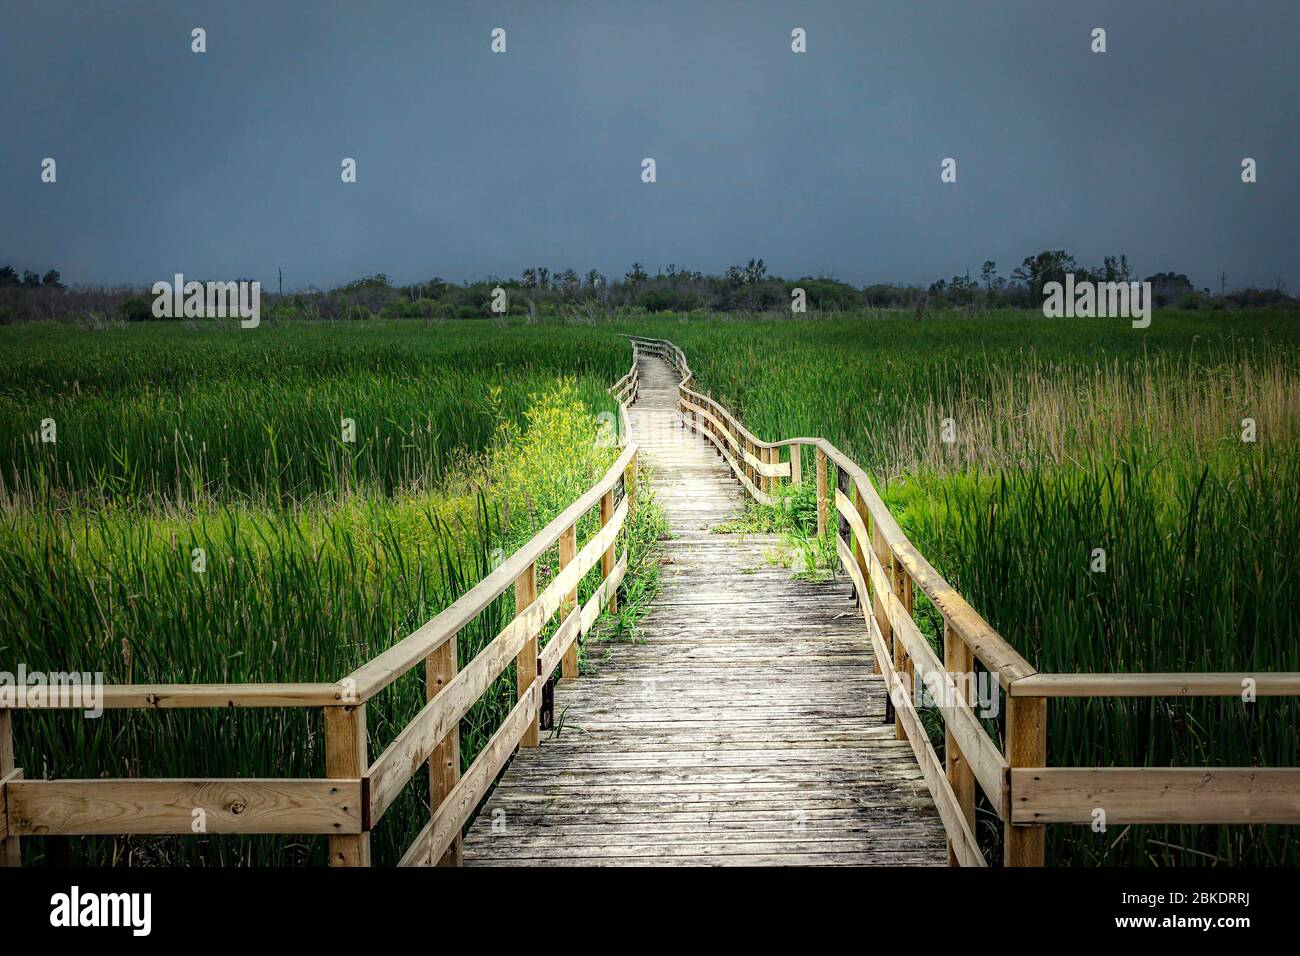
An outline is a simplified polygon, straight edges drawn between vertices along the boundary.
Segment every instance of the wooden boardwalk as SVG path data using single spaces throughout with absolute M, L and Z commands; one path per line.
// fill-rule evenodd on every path
M 864 469 L 824 436 L 759 437 L 696 384 L 684 352 L 670 341 L 632 337 L 633 367 L 608 389 L 636 433 L 600 477 L 547 524 L 446 608 L 336 682 L 115 684 L 96 691 L 104 708 L 142 711 L 258 707 L 311 709 L 324 729 L 324 778 L 34 778 L 15 762 L 15 710 L 83 710 L 76 688 L 0 702 L 0 866 L 20 865 L 26 837 L 191 834 L 194 810 L 204 811 L 214 834 L 325 834 L 332 866 L 370 866 L 370 833 L 410 785 L 428 773 L 430 816 L 398 860 L 399 865 L 694 864 L 989 865 L 975 833 L 977 798 L 1000 823 L 1003 866 L 1044 866 L 1048 825 L 1092 826 L 1101 799 L 1110 825 L 1300 825 L 1300 768 L 1053 766 L 1048 763 L 1049 700 L 1056 699 L 1237 697 L 1248 678 L 1261 696 L 1300 697 L 1300 672 L 1041 673 L 986 621 L 909 540 Z M 618 544 L 633 502 L 616 494 L 641 468 L 670 517 L 662 589 L 634 641 L 590 645 L 587 673 L 557 688 L 557 730 L 538 744 L 537 723 L 550 676 L 577 672 L 570 651 L 601 614 L 628 567 Z M 771 558 L 777 538 L 713 533 L 749 499 L 774 504 L 783 488 L 815 476 L 818 527 L 833 534 L 842 579 L 828 584 L 801 583 Z M 516 702 L 467 768 L 459 759 L 460 723 L 504 674 L 515 682 Z M 395 735 L 371 738 L 366 703 L 415 671 L 422 670 L 426 704 Z M 519 612 L 466 664 L 458 668 L 457 637 L 512 587 Z M 982 719 L 971 687 L 986 675 L 997 677 L 1003 709 L 997 734 Z M 913 604 L 922 594 L 943 620 L 941 649 L 917 626 Z M 926 718 L 944 724 L 940 759 L 913 699 L 913 673 L 926 687 Z M 581 579 L 599 570 L 601 582 L 578 609 L 569 597 Z M 539 592 L 537 566 L 558 551 L 560 565 Z M 894 724 L 882 723 L 886 685 L 895 705 Z M 578 525 L 598 511 L 601 524 L 580 538 Z
M 612 644 L 594 672 L 556 687 L 557 734 L 519 751 L 463 841 L 464 863 L 471 865 L 945 865 L 945 832 L 912 750 L 884 719 L 885 688 L 873 669 L 869 637 L 844 577 L 827 584 L 803 583 L 771 559 L 781 545 L 777 537 L 713 533 L 709 529 L 743 508 L 737 483 L 710 445 L 678 424 L 676 374 L 659 358 L 641 355 L 639 398 L 628 414 L 657 498 L 668 514 L 673 538 L 664 544 L 663 586 L 636 642 Z M 606 646 L 591 646 L 587 654 L 600 659 Z

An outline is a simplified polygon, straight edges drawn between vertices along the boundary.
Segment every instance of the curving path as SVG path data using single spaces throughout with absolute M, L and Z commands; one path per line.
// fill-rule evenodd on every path
M 869 639 L 844 577 L 826 585 L 800 582 L 772 559 L 781 549 L 776 536 L 714 534 L 708 529 L 743 510 L 739 488 L 725 464 L 702 438 L 679 426 L 676 376 L 665 361 L 642 355 L 638 401 L 628 412 L 655 495 L 667 513 L 673 537 L 664 543 L 663 586 L 636 642 L 587 647 L 596 671 L 557 686 L 555 711 L 560 733 L 518 752 L 463 842 L 465 865 L 945 865 L 945 832 L 910 748 L 884 720 L 885 685 L 874 671 Z

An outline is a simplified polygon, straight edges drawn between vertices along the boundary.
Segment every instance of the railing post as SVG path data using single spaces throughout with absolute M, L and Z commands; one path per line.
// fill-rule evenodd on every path
M 12 775 L 16 778 L 22 774 L 17 771 L 15 748 L 13 740 L 13 729 L 14 711 L 0 708 L 0 787 L 3 787 L 4 781 Z M 11 834 L 0 840 L 0 867 L 17 867 L 21 865 L 21 850 L 18 836 Z M 0 813 L 7 813 L 6 800 L 0 798 Z
M 528 638 L 516 657 L 516 669 L 517 701 L 523 700 L 537 677 L 537 637 L 534 633 Z M 515 584 L 515 597 L 516 615 L 520 614 L 536 600 L 536 563 L 532 562 L 517 578 Z M 538 716 L 534 711 L 520 741 L 520 747 L 535 747 L 539 745 Z
M 821 448 L 817 448 L 816 453 L 817 526 L 818 537 L 823 539 L 826 535 L 828 526 L 828 464 L 826 455 Z
M 723 436 L 725 427 L 716 423 L 711 426 L 714 434 L 717 439 L 715 443 L 715 450 L 719 458 L 722 458 L 724 454 L 723 449 L 725 440 Z M 716 421 L 721 421 L 716 407 L 710 406 L 711 411 Z M 709 395 L 711 399 L 711 390 Z
M 976 780 L 968 762 L 962 754 L 952 733 L 945 720 L 945 766 L 948 779 L 956 797 L 958 805 L 973 833 L 975 825 Z M 944 667 L 953 677 L 958 692 L 968 705 L 972 702 L 974 659 L 973 654 L 965 641 L 952 632 L 945 618 L 943 636 Z M 951 839 L 948 839 L 948 860 L 950 867 L 959 865 Z
M 569 527 L 559 538 L 559 564 L 562 571 L 576 556 L 576 524 Z M 575 639 L 563 656 L 561 674 L 564 679 L 574 679 L 578 678 L 578 641 Z M 560 621 L 564 620 L 577 604 L 577 592 L 576 587 L 565 596 L 560 609 Z
M 797 444 L 789 446 L 789 459 L 791 472 L 790 477 L 790 486 L 795 487 L 801 486 L 802 478 L 801 447 Z
M 1039 697 L 1014 697 L 1007 693 L 1005 698 L 1007 710 L 1006 717 L 1006 759 L 1011 768 L 1023 767 L 1046 767 L 1046 737 L 1047 699 Z M 1045 862 L 1045 827 L 1041 825 L 1019 825 L 1010 823 L 1010 810 L 1006 807 L 1004 829 L 1004 866 L 1041 867 Z
M 893 670 L 898 673 L 899 649 L 893 640 L 892 629 L 885 607 L 884 598 L 872 584 L 872 604 L 874 615 L 886 649 L 893 648 Z M 884 574 L 887 581 L 892 573 L 892 556 L 888 545 L 876 522 L 872 521 L 872 545 L 874 554 Z M 906 740 L 906 733 L 901 719 L 895 711 L 894 719 L 897 740 Z M 904 675 L 899 672 L 898 677 L 902 680 Z
M 871 579 L 868 565 L 863 555 L 863 548 L 867 546 L 865 542 L 860 542 L 847 516 L 840 512 L 838 501 L 839 493 L 847 498 L 864 521 L 866 527 L 870 528 L 869 515 L 865 514 L 857 488 L 849 473 L 844 468 L 837 468 L 836 477 L 836 504 L 834 509 L 830 508 L 828 499 L 828 523 L 832 514 L 836 522 L 836 535 L 846 543 L 855 564 L 860 571 L 864 589 L 860 594 L 855 584 L 851 584 L 851 591 L 854 601 L 862 608 L 866 607 L 870 599 Z
M 855 483 L 850 484 L 851 480 L 847 473 L 841 468 L 839 475 L 838 490 L 842 491 L 851 501 L 859 513 L 861 513 L 861 497 Z M 846 528 L 851 553 L 861 566 L 863 563 L 861 559 L 861 549 L 866 546 L 865 542 L 859 542 L 848 524 L 847 520 L 842 515 L 839 520 L 841 534 L 845 533 Z M 863 579 L 866 587 L 873 590 L 869 573 L 865 573 Z M 873 527 L 869 522 L 867 528 Z
M 763 457 L 765 462 L 769 466 L 779 464 L 779 449 L 775 448 L 765 448 Z M 775 495 L 778 489 L 778 479 L 774 476 L 767 476 L 766 481 L 766 490 L 769 495 Z
M 368 767 L 366 708 L 364 703 L 353 705 L 323 707 L 326 751 L 326 777 L 339 779 L 357 779 L 364 776 Z M 370 833 L 329 836 L 329 864 L 333 866 L 368 867 L 370 863 Z
M 723 446 L 722 427 L 716 424 L 710 423 L 710 428 L 716 439 L 714 445 L 714 449 L 720 459 L 723 457 Z M 717 411 L 716 407 L 710 406 L 715 419 L 718 419 Z M 712 399 L 711 388 L 707 393 L 710 400 Z
M 914 702 L 915 696 L 914 663 L 902 640 L 895 637 L 893 643 L 893 654 L 895 670 L 903 684 L 904 691 Z M 896 558 L 892 558 L 892 584 L 894 593 L 902 604 L 908 619 L 912 618 L 914 602 L 914 591 L 910 577 L 900 565 Z
M 613 489 L 602 495 L 600 506 L 601 527 L 606 526 L 612 518 L 614 511 Z M 601 563 L 601 574 L 602 580 L 608 577 L 614 569 L 615 561 L 616 541 L 611 541 L 608 550 L 602 554 Z M 616 589 L 608 595 L 607 609 L 611 615 L 617 613 L 617 594 Z
M 429 758 L 430 808 L 432 815 L 460 780 L 460 769 L 459 722 L 458 722 L 434 749 Z M 431 701 L 455 676 L 458 670 L 457 637 L 453 635 L 425 659 L 426 700 Z M 461 836 L 459 832 L 436 865 L 454 867 L 461 865 Z
M 624 474 L 624 488 L 628 503 L 628 519 L 632 517 L 636 507 L 637 499 L 638 462 L 639 452 L 634 451 Z
M 871 543 L 861 542 L 853 551 L 863 581 L 874 596 L 870 565 L 870 558 L 866 550 L 869 546 L 874 549 L 874 535 Z M 865 528 L 874 529 L 874 520 L 855 481 L 852 485 L 851 501 Z M 887 693 L 886 700 L 886 722 L 893 717 L 892 704 Z M 882 639 L 886 647 L 890 646 L 890 631 L 886 627 L 882 632 Z M 878 674 L 883 673 L 881 662 L 875 659 L 873 654 L 873 672 Z M 882 610 L 872 601 L 873 613 Z M 860 598 L 864 604 L 868 601 L 868 595 L 863 594 Z M 841 470 L 840 474 L 844 476 L 847 485 L 847 473 Z M 872 614 L 879 619 L 879 613 Z M 854 534 L 854 544 L 858 543 Z M 845 527 L 849 527 L 846 520 Z

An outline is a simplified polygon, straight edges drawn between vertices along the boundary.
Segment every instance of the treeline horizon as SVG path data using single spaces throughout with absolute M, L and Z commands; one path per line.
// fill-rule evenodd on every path
M 922 314 L 931 309 L 1039 308 L 1045 285 L 1073 274 L 1077 282 L 1150 282 L 1155 307 L 1222 309 L 1300 305 L 1280 278 L 1272 288 L 1227 288 L 1226 276 L 1220 276 L 1220 289 L 1197 288 L 1184 273 L 1160 272 L 1141 277 L 1133 272 L 1125 255 L 1106 256 L 1100 265 L 1088 268 L 1065 250 L 1048 250 L 1026 257 L 1005 277 L 994 260 L 984 261 L 977 276 L 966 273 L 936 280 L 928 286 L 882 283 L 855 286 L 827 274 L 789 279 L 769 274 L 762 258 L 729 267 L 724 274 L 707 274 L 671 264 L 651 275 L 638 261 L 621 277 L 609 277 L 594 269 L 580 275 L 574 268 L 527 267 L 517 279 L 492 275 L 479 280 L 455 283 L 439 278 L 397 286 L 383 273 L 366 276 L 327 290 L 310 287 L 285 293 L 263 288 L 263 297 L 271 317 L 335 319 L 377 317 L 443 319 L 502 317 L 492 308 L 498 287 L 507 291 L 505 316 L 594 318 L 613 312 L 770 312 L 790 309 L 795 289 L 803 289 L 807 311 L 844 312 L 866 309 L 903 309 Z M 28 319 L 54 319 L 81 315 L 128 321 L 161 321 L 153 315 L 151 290 L 132 285 L 68 287 L 59 271 L 51 268 L 42 274 L 0 265 L 0 323 Z M 186 281 L 207 281 L 197 276 L 186 276 Z

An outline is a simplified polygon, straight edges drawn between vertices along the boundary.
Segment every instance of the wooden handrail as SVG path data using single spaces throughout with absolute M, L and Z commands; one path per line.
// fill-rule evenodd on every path
M 950 859 L 957 864 L 964 866 L 986 866 L 973 831 L 973 823 L 964 812 L 951 780 L 944 772 L 924 730 L 908 692 L 890 661 L 891 656 L 883 635 L 865 602 L 868 589 L 856 559 L 842 538 L 836 537 L 837 549 L 841 562 L 854 584 L 860 607 L 864 615 L 875 659 L 880 667 L 888 694 L 906 731 L 904 736 L 911 747 L 935 803 L 949 840 Z
M 353 672 L 343 683 L 351 682 L 357 699 L 364 702 L 425 659 L 434 650 L 457 633 L 493 601 L 513 585 L 518 577 L 558 540 L 561 535 L 583 515 L 597 505 L 602 497 L 618 485 L 637 453 L 637 445 L 629 444 L 603 477 L 576 501 L 486 577 L 427 623 Z
M 538 676 L 511 711 L 455 788 L 433 810 L 430 821 L 411 843 L 399 862 L 399 866 L 430 866 L 439 862 L 447 851 L 528 727 L 529 713 L 535 719 L 541 696 L 541 690 L 560 659 L 580 633 L 586 633 L 600 612 L 603 603 L 620 583 L 626 569 L 627 556 L 625 551 L 610 577 L 606 578 L 586 606 L 572 612 L 541 654 Z
M 564 658 L 568 677 L 577 677 L 576 641 L 593 626 L 604 608 L 615 608 L 615 594 L 627 570 L 627 552 L 616 558 L 616 540 L 634 506 L 638 447 L 628 439 L 627 403 L 634 400 L 640 383 L 635 342 L 631 369 L 608 390 L 618 403 L 621 454 L 595 484 L 476 585 L 427 623 L 336 683 L 107 685 L 92 688 L 58 687 L 11 701 L 0 697 L 0 866 L 20 864 L 19 837 L 39 834 L 194 833 L 192 814 L 201 810 L 210 822 L 199 833 L 328 833 L 330 865 L 369 866 L 369 832 L 424 761 L 430 763 L 431 820 L 405 855 L 402 862 L 457 863 L 460 829 L 516 746 L 535 737 L 543 686 Z M 22 768 L 13 766 L 12 713 L 13 709 L 84 709 L 98 705 L 105 708 L 322 707 L 325 731 L 326 779 L 222 779 L 24 780 Z M 428 703 L 372 764 L 367 758 L 366 701 L 423 661 Z M 458 722 L 519 653 L 531 647 L 526 660 L 520 658 L 519 701 L 462 778 L 459 769 Z M 511 585 L 527 598 L 504 630 L 458 673 L 455 652 L 457 634 Z M 576 549 L 540 595 L 518 587 L 522 579 L 535 581 L 537 560 L 558 540 Z M 576 551 L 577 522 L 599 504 L 602 528 Z M 574 607 L 579 581 L 599 563 L 603 579 L 585 606 Z M 540 655 L 534 648 L 548 621 L 563 605 L 565 618 Z M 622 482 L 625 494 L 615 507 L 614 492 Z
M 1037 768 L 1012 770 L 1011 777 L 1015 798 L 1012 808 L 1012 822 L 1093 824 L 1098 809 L 1104 810 L 1107 824 L 1300 824 L 1300 768 L 1107 768 Z
M 1300 672 L 1189 672 L 1185 673 L 1135 672 L 1098 674 L 1080 673 L 1039 673 L 1015 682 L 1008 691 L 1012 697 L 1225 697 L 1241 696 L 1247 690 L 1256 697 L 1277 696 L 1300 696 Z
M 345 688 L 340 684 L 314 683 L 233 683 L 229 684 L 129 684 L 107 685 L 95 690 L 95 703 L 107 709 L 253 708 L 334 706 L 345 702 Z M 87 710 L 86 690 L 63 686 L 42 688 L 40 696 L 28 695 L 12 700 L 0 691 L 0 707 L 21 710 L 68 709 Z
M 627 501 L 625 497 L 619 510 L 535 599 L 528 605 L 462 670 L 430 701 L 371 766 L 367 774 L 371 781 L 372 813 L 376 821 L 436 745 L 466 715 L 473 704 L 517 655 L 526 642 L 535 638 L 559 608 L 568 592 L 598 563 L 613 543 L 627 515 Z M 573 618 L 573 628 L 577 627 L 580 618 Z
M 6 785 L 7 819 L 16 836 L 112 834 L 186 834 L 194 832 L 196 820 L 201 820 L 201 832 L 256 834 L 360 834 L 367 828 L 361 780 L 271 779 L 244 778 L 202 779 L 133 778 L 70 780 L 18 780 Z
M 1038 673 L 1036 669 L 990 625 L 929 563 L 900 528 L 863 469 L 823 438 L 811 442 L 843 471 L 847 473 L 863 499 L 877 533 L 883 536 L 893 558 L 899 562 L 910 579 L 916 583 L 939 611 L 948 625 L 1006 689 L 1016 680 Z M 794 442 L 787 440 L 775 444 L 778 448 Z
M 719 402 L 693 388 L 694 378 L 682 350 L 669 341 L 630 336 L 634 346 L 663 358 L 682 376 L 678 388 L 682 421 L 714 445 L 750 496 L 766 505 L 782 503 L 772 492 L 777 478 L 800 482 L 801 446 L 816 448 L 818 536 L 828 531 L 832 503 L 849 535 L 836 534 L 837 556 L 853 584 L 873 647 L 875 660 L 893 704 L 899 737 L 910 742 L 949 836 L 950 863 L 985 865 L 973 835 L 975 785 L 982 789 L 1004 825 L 1004 862 L 1008 865 L 1043 865 L 1045 822 L 1090 823 L 1103 795 L 1114 804 L 1113 822 L 1188 823 L 1300 823 L 1300 768 L 1046 768 L 1047 699 L 1055 697 L 1224 696 L 1300 696 L 1300 673 L 1190 673 L 1040 674 L 943 578 L 902 531 L 864 470 L 834 445 L 822 437 L 797 437 L 767 442 L 758 438 Z M 977 658 L 1006 691 L 1005 755 L 985 730 L 967 693 L 957 686 L 953 676 L 970 673 Z M 909 684 L 914 675 L 928 691 L 944 721 L 947 754 L 942 768 L 920 722 Z M 945 659 L 941 662 L 912 619 L 912 585 L 918 586 L 942 615 Z M 827 466 L 833 461 L 853 491 L 828 488 Z M 780 463 L 781 448 L 790 448 L 790 463 Z
M 886 573 L 875 553 L 868 549 L 864 556 L 869 566 L 872 592 L 882 595 L 882 603 L 894 636 L 905 645 L 909 659 L 919 668 L 919 675 L 936 702 L 937 708 L 953 731 L 963 753 L 968 755 L 974 774 L 1000 818 L 1006 818 L 1006 772 L 1009 765 L 979 722 L 971 705 L 933 651 L 903 604 L 886 580 Z M 863 542 L 868 540 L 865 525 L 850 501 L 837 489 L 837 506 Z

